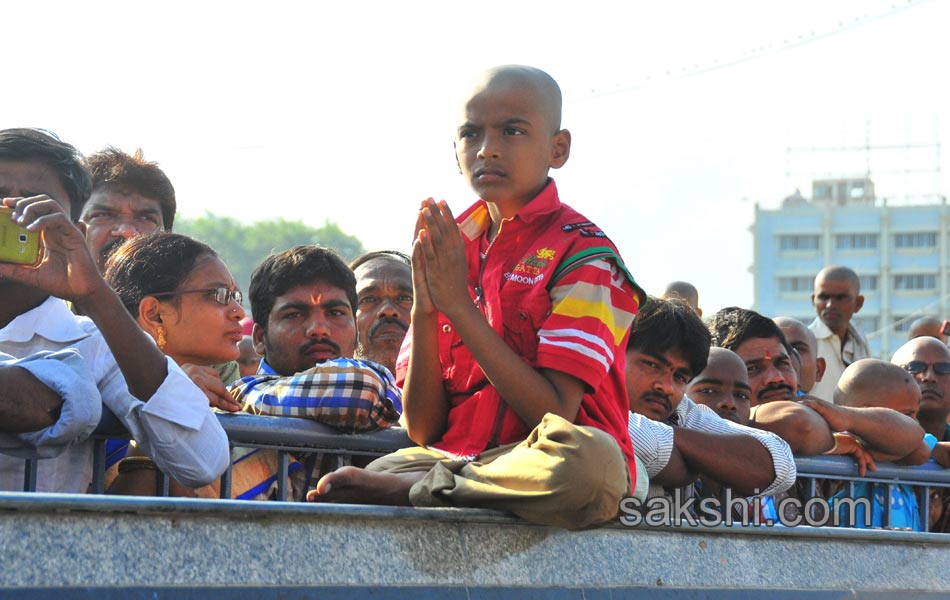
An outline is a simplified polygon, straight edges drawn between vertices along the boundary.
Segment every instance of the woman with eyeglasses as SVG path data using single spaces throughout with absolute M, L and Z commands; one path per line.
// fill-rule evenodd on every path
M 242 408 L 227 392 L 226 384 L 240 377 L 235 359 L 239 356 L 238 342 L 244 337 L 241 322 L 246 313 L 241 305 L 242 297 L 228 268 L 210 246 L 180 234 L 162 232 L 149 235 L 134 237 L 122 245 L 107 261 L 105 278 L 140 325 L 155 341 L 162 352 L 174 359 L 208 397 L 210 406 L 235 413 Z M 118 474 L 109 487 L 109 493 L 148 495 L 157 494 L 157 471 L 153 462 L 133 448 L 118 465 Z M 126 455 L 127 445 L 111 443 L 107 451 L 109 464 Z M 172 495 L 194 495 L 192 491 L 173 483 Z
M 199 387 L 205 391 L 211 406 L 233 413 L 241 409 L 226 390 L 226 384 L 240 377 L 234 362 L 240 354 L 238 344 L 244 335 L 240 321 L 246 314 L 240 303 L 243 299 L 227 267 L 209 246 L 183 235 L 164 232 L 133 238 L 121 246 L 107 261 L 105 277 L 142 328 L 151 335 L 162 352 L 174 359 Z M 230 368 L 216 369 L 211 366 L 227 362 Z

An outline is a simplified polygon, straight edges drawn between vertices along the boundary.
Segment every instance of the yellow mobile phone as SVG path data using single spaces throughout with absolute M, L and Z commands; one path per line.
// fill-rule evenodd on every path
M 12 208 L 0 206 L 0 262 L 28 265 L 36 265 L 40 258 L 40 237 L 39 233 L 29 231 L 19 226 L 11 220 Z

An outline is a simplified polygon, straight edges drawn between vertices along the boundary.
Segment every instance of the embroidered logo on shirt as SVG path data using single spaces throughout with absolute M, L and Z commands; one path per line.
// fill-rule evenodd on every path
M 582 237 L 594 237 L 603 238 L 607 236 L 602 230 L 593 223 L 589 221 L 579 223 L 562 225 L 562 231 L 566 233 L 577 230 Z
M 529 253 L 524 256 L 514 267 L 511 271 L 504 274 L 505 279 L 528 285 L 532 285 L 536 284 L 544 279 L 544 275 L 543 271 L 556 256 L 556 250 L 545 247 Z

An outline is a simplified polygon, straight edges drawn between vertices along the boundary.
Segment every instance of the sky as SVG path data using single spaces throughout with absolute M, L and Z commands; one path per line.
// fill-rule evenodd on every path
M 425 197 L 444 198 L 458 214 L 476 199 L 456 169 L 452 147 L 458 107 L 471 80 L 487 67 L 515 62 L 540 67 L 557 79 L 564 94 L 563 125 L 573 133 L 569 163 L 553 173 L 563 200 L 601 226 L 614 241 L 640 286 L 656 295 L 673 279 L 695 283 L 706 315 L 729 305 L 752 306 L 752 225 L 755 205 L 771 210 L 798 187 L 807 197 L 813 177 L 863 175 L 869 162 L 877 193 L 893 202 L 917 203 L 947 194 L 950 154 L 935 145 L 950 142 L 949 1 L 803 0 L 782 3 L 745 0 L 642 2 L 495 1 L 459 2 L 41 2 L 4 5 L 0 127 L 35 126 L 51 130 L 87 154 L 111 144 L 159 162 L 176 187 L 180 215 L 194 218 L 207 212 L 252 221 L 281 217 L 319 226 L 329 219 L 369 248 L 409 250 L 417 206 Z M 866 152 L 803 151 L 799 149 L 861 146 L 919 144 L 924 148 Z M 892 173 L 910 169 L 928 171 L 920 174 Z

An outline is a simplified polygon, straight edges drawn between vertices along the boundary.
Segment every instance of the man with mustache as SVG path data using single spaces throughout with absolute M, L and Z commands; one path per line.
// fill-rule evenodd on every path
M 378 363 L 353 358 L 357 342 L 355 311 L 357 300 L 354 275 L 335 251 L 318 246 L 299 246 L 268 257 L 255 270 L 250 281 L 249 294 L 254 322 L 252 334 L 255 349 L 263 357 L 256 375 L 239 380 L 230 386 L 231 395 L 249 412 L 309 418 L 346 432 L 368 431 L 388 427 L 397 422 L 401 408 L 401 394 L 389 372 Z
M 851 322 L 852 316 L 863 307 L 864 297 L 860 293 L 860 281 L 856 273 L 848 267 L 834 265 L 823 268 L 815 278 L 814 292 L 811 298 L 818 316 L 808 327 L 814 332 L 818 341 L 817 356 L 825 359 L 826 369 L 823 377 L 810 391 L 811 395 L 832 402 L 838 380 L 848 365 L 858 360 L 870 357 L 870 350 L 866 338 Z
M 174 188 L 168 178 L 156 163 L 146 161 L 140 148 L 132 156 L 113 147 L 109 147 L 88 157 L 86 163 L 92 177 L 92 193 L 80 216 L 80 225 L 84 232 L 86 244 L 102 273 L 108 258 L 120 245 L 133 236 L 154 233 L 162 230 L 171 231 L 176 212 L 176 201 Z
M 816 383 L 822 380 L 826 366 L 825 360 L 817 355 L 817 340 L 813 332 L 800 321 L 790 317 L 776 317 L 772 320 L 778 325 L 785 337 L 788 344 L 798 355 L 801 365 L 798 388 L 801 392 L 808 393 L 812 390 Z
M 626 352 L 627 363 L 626 382 L 631 413 L 628 428 L 639 458 L 650 475 L 650 497 L 664 494 L 663 487 L 679 487 L 689 484 L 701 475 L 731 487 L 742 495 L 771 494 L 786 490 L 795 482 L 796 470 L 789 445 L 776 435 L 724 420 L 708 407 L 693 402 L 684 392 L 694 375 L 706 373 L 710 341 L 709 333 L 696 313 L 681 300 L 651 299 L 639 312 L 634 322 Z
M 791 351 L 780 328 L 769 318 L 747 309 L 728 307 L 716 313 L 709 325 L 714 345 L 732 350 L 744 361 L 748 372 L 752 396 L 751 426 L 772 431 L 787 441 L 796 455 L 812 455 L 824 453 L 853 454 L 861 461 L 863 454 L 857 447 L 843 446 L 835 441 L 841 437 L 831 433 L 845 430 L 860 437 L 869 451 L 884 455 L 902 455 L 895 447 L 894 432 L 900 430 L 903 425 L 902 415 L 895 412 L 891 414 L 849 413 L 850 420 L 838 418 L 828 407 L 833 404 L 811 396 L 797 396 L 798 380 L 791 362 Z
M 365 254 L 354 260 L 350 266 L 356 278 L 357 305 L 356 316 L 358 335 L 357 357 L 378 362 L 394 373 L 397 355 L 409 328 L 413 301 L 412 278 L 409 256 L 395 251 L 379 251 Z

